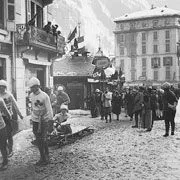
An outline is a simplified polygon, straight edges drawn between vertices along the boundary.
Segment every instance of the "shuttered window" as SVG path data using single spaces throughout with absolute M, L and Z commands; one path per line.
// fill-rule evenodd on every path
M 0 28 L 3 28 L 4 26 L 4 0 L 0 0 Z
M 8 20 L 12 21 L 15 20 L 15 4 L 14 0 L 8 0 Z

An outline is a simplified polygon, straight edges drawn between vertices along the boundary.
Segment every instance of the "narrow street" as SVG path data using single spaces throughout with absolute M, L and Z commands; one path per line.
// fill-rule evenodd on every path
M 123 113 L 120 121 L 113 120 L 113 122 L 108 124 L 98 118 L 90 118 L 90 115 L 85 113 L 80 115 L 76 114 L 74 110 L 70 123 L 74 125 L 93 126 L 95 130 L 94 134 L 87 136 L 82 139 L 77 141 L 73 144 L 64 147 L 59 149 L 53 148 L 55 147 L 50 148 L 51 160 L 51 164 L 45 167 L 36 167 L 34 164 L 39 156 L 38 154 L 38 150 L 30 143 L 33 137 L 31 130 L 22 131 L 14 137 L 15 143 L 14 147 L 15 151 L 14 157 L 10 158 L 9 168 L 0 174 L 0 180 L 21 180 L 25 179 L 32 180 L 41 180 L 39 179 L 53 180 L 122 180 L 179 180 L 180 174 L 180 140 L 178 140 L 180 133 L 176 132 L 175 136 L 170 136 L 166 138 L 163 137 L 164 131 L 164 121 L 156 121 L 153 130 L 150 132 L 144 132 L 144 130 L 131 128 L 133 122 L 130 122 L 128 118 L 125 118 Z

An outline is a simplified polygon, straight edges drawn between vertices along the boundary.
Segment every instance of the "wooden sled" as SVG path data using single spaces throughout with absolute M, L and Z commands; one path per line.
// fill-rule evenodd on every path
M 71 125 L 72 133 L 64 135 L 61 134 L 57 135 L 49 135 L 48 140 L 48 144 L 49 146 L 53 146 L 58 145 L 58 147 L 61 147 L 65 145 L 73 143 L 77 140 L 82 138 L 93 133 L 94 131 L 95 130 L 91 127 L 81 126 L 72 126 Z

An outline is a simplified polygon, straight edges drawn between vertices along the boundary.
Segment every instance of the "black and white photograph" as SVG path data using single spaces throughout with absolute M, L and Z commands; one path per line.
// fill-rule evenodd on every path
M 0 0 L 0 180 L 180 180 L 180 0 Z

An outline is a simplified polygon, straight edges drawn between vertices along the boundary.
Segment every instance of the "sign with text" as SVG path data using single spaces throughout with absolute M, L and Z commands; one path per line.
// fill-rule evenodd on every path
M 109 58 L 105 57 L 100 57 L 96 59 L 96 67 L 100 69 L 104 68 L 102 69 L 104 69 L 108 67 L 110 62 Z

